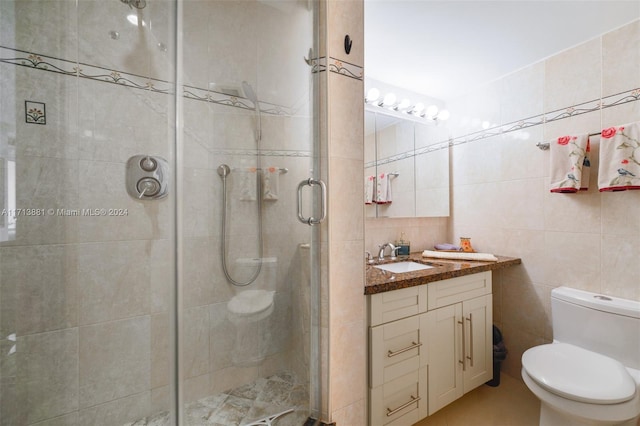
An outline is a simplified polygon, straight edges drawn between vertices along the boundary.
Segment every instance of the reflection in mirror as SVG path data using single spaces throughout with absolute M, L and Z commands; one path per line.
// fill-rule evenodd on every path
M 449 160 L 448 145 L 441 142 L 447 138 L 445 130 L 432 125 L 422 124 L 411 119 L 384 112 L 365 110 L 365 206 L 366 217 L 432 217 L 449 215 Z
M 416 217 L 449 217 L 449 151 L 448 144 L 443 145 L 437 141 L 445 140 L 442 130 L 436 127 L 415 123 L 415 181 Z

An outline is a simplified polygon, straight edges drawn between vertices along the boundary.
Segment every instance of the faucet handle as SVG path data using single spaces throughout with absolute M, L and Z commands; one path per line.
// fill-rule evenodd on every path
M 368 263 L 374 263 L 374 261 L 370 252 L 369 251 L 365 251 L 365 261 Z
M 392 243 L 387 243 L 390 249 L 390 259 L 392 260 L 396 260 L 397 258 L 397 252 L 400 247 L 399 246 L 397 247 Z

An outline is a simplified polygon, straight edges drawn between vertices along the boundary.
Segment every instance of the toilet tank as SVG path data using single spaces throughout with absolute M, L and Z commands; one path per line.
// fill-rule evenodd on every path
M 552 321 L 554 341 L 568 343 L 608 356 L 619 361 L 626 366 L 636 369 L 640 369 L 640 302 L 613 297 L 565 287 L 559 287 L 552 290 L 551 295 Z

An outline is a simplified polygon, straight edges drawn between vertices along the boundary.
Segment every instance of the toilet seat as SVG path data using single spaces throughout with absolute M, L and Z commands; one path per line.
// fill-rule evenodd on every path
M 539 346 L 529 349 L 522 355 L 522 364 L 524 369 L 531 378 L 543 388 L 555 394 L 571 400 L 594 404 L 615 404 L 627 401 L 633 398 L 636 392 L 636 383 L 624 366 L 619 362 L 606 356 L 567 343 L 554 343 Z
M 228 311 L 232 314 L 243 317 L 255 315 L 262 313 L 272 308 L 273 305 L 274 291 L 258 290 L 245 290 L 234 296 L 227 304 Z

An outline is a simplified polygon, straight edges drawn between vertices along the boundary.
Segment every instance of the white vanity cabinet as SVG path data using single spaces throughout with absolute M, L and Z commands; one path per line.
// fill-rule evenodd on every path
M 410 425 L 431 414 L 493 377 L 491 272 L 487 271 L 413 287 L 374 294 L 369 297 L 369 422 L 371 426 L 390 425 Z

